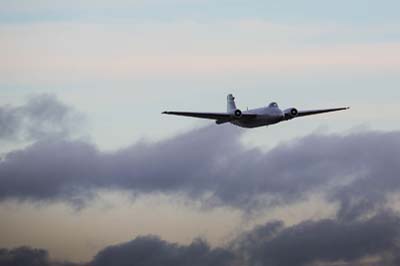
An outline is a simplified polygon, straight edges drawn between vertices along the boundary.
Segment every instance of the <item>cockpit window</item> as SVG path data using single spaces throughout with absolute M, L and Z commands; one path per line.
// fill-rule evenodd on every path
M 278 106 L 279 105 L 275 102 L 273 102 L 269 104 L 269 107 L 277 108 Z

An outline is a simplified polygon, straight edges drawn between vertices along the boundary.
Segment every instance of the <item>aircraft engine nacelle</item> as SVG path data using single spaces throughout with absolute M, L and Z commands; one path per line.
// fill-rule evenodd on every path
M 242 111 L 238 109 L 237 108 L 234 112 L 234 117 L 236 118 L 240 118 L 242 115 Z
M 298 110 L 295 108 L 288 108 L 290 109 L 286 109 L 284 112 L 286 121 L 287 120 L 289 120 L 294 118 L 297 117 L 298 113 Z

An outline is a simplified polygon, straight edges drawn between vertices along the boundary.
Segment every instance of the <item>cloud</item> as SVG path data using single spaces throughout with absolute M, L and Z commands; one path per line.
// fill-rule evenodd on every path
M 139 237 L 130 242 L 114 246 L 109 247 L 99 252 L 95 257 L 91 264 L 94 266 L 126 266 L 130 265 L 155 266 L 182 266 L 186 265 L 217 266 L 224 266 L 232 265 L 234 257 L 230 251 L 218 248 L 213 249 L 204 241 L 199 239 L 194 241 L 188 246 L 165 242 L 154 236 L 147 236 L 145 237 Z
M 256 149 L 247 150 L 240 141 L 241 130 L 228 126 L 213 126 L 196 130 L 165 140 L 154 143 L 139 142 L 129 147 L 113 152 L 102 152 L 94 145 L 87 142 L 56 138 L 41 140 L 26 148 L 8 153 L 0 163 L 0 200 L 13 199 L 41 201 L 65 201 L 83 204 L 99 190 L 122 190 L 135 194 L 162 193 L 172 195 L 183 195 L 189 199 L 202 202 L 204 206 L 227 206 L 247 210 L 299 201 L 314 192 L 323 193 L 329 200 L 340 203 L 339 215 L 344 219 L 352 219 L 383 206 L 386 202 L 389 194 L 399 192 L 400 182 L 395 176 L 400 170 L 397 161 L 400 155 L 400 132 L 368 132 L 345 135 L 313 135 L 280 145 L 266 153 Z
M 69 135 L 81 125 L 84 117 L 70 107 L 57 100 L 55 96 L 44 94 L 31 97 L 28 102 L 21 106 L 6 106 L 0 107 L 0 141 L 40 140 L 49 137 L 63 137 Z
M 47 250 L 41 249 L 36 249 L 29 247 L 19 247 L 12 249 L 0 249 L 0 266 L 60 266 L 77 266 L 79 265 L 74 263 L 68 262 L 57 262 L 49 260 L 49 255 Z
M 46 250 L 38 249 L 34 249 L 27 247 L 21 247 L 14 249 L 10 250 L 4 249 L 0 249 L 0 266 L 17 266 L 21 265 L 28 266 L 49 266 L 48 253 Z
M 378 258 L 382 265 L 397 265 L 400 248 L 398 244 L 400 219 L 397 215 L 388 212 L 379 214 L 369 219 L 350 222 L 345 222 L 338 220 L 332 220 L 306 221 L 291 227 L 284 228 L 280 223 L 268 223 L 255 229 L 248 233 L 234 243 L 236 249 L 245 258 L 247 258 L 247 265 L 266 265 L 285 266 L 298 265 L 300 266 L 318 262 L 343 262 L 343 266 L 352 263 L 349 265 L 356 265 L 366 258 Z

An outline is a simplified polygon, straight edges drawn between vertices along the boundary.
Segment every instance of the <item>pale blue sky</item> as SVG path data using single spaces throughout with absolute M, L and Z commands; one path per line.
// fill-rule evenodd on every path
M 122 0 L 110 2 L 106 1 L 51 1 L 47 0 L 31 1 L 24 1 L 2 1 L 2 21 L 18 22 L 88 20 L 132 19 L 137 20 L 168 20 L 191 19 L 203 21 L 226 19 L 250 18 L 265 19 L 276 22 L 291 23 L 335 22 L 364 24 L 368 23 L 397 23 L 399 19 L 397 11 L 400 7 L 399 1 L 391 0 L 377 1 L 379 0 L 327 1 L 309 0 L 291 1 L 287 0 L 281 1 L 207 1 L 182 1 L 178 0 L 168 1 L 155 0 L 143 1 L 126 1 Z

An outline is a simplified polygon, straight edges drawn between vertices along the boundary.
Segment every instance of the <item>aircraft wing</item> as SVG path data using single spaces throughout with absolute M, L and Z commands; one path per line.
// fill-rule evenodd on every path
M 331 112 L 341 111 L 350 109 L 350 107 L 341 107 L 341 108 L 323 109 L 315 110 L 311 110 L 299 111 L 297 115 L 297 117 L 301 117 L 306 116 L 319 114 Z
M 212 113 L 186 112 L 166 111 L 161 114 L 175 115 L 182 116 L 199 118 L 216 120 L 217 123 L 220 124 L 224 123 L 243 118 L 251 119 L 256 117 L 258 115 L 252 114 L 243 114 L 239 117 L 235 117 L 234 115 L 226 113 Z

